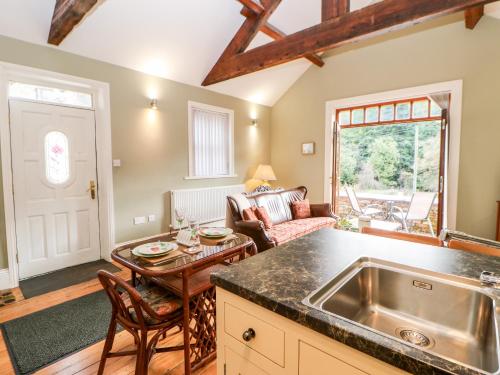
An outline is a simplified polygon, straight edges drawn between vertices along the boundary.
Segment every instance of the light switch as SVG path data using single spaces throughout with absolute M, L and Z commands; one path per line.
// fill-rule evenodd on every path
M 148 216 L 148 220 L 149 222 L 153 222 L 156 221 L 156 216 L 153 214 L 152 214 Z
M 113 159 L 113 167 L 121 167 L 121 159 Z
M 134 223 L 135 225 L 144 224 L 146 223 L 146 217 L 142 216 L 143 217 L 135 217 L 134 219 Z

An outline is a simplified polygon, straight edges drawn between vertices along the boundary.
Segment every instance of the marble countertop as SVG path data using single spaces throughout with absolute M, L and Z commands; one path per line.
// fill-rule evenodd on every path
M 500 272 L 500 258 L 490 257 L 459 251 L 331 229 L 323 229 L 257 255 L 212 275 L 212 281 L 218 286 L 252 302 L 356 349 L 411 373 L 426 374 L 482 374 L 474 370 L 374 332 L 345 320 L 307 306 L 301 302 L 305 297 L 362 257 L 370 257 L 397 263 L 430 271 L 478 280 L 482 270 Z

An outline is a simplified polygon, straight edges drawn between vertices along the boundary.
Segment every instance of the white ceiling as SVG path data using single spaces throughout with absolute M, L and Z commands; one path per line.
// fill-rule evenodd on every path
M 196 86 L 200 84 L 244 20 L 240 14 L 241 6 L 236 0 L 106 0 L 75 29 L 58 48 L 73 53 Z M 293 62 L 208 87 L 212 90 L 262 104 L 273 105 L 304 72 L 311 65 L 306 59 Z M 1 0 L 0 34 L 46 46 L 52 14 L 56 0 Z M 320 21 L 320 0 L 284 0 L 269 21 L 288 34 L 313 25 Z M 250 48 L 271 41 L 266 35 L 259 34 Z M 374 0 L 350 0 L 354 9 L 367 5 Z M 491 14 L 500 18 L 500 2 L 488 6 Z

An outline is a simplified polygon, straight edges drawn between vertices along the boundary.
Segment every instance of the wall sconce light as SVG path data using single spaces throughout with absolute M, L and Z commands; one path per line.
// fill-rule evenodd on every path
M 256 127 L 258 127 L 258 123 L 257 119 L 252 119 L 251 126 Z
M 150 106 L 151 109 L 154 110 L 158 110 L 158 100 L 156 99 L 151 99 Z

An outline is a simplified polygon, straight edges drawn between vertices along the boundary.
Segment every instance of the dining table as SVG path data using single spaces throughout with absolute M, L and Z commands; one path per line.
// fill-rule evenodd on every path
M 111 254 L 112 260 L 131 270 L 131 282 L 135 287 L 139 274 L 145 282 L 152 282 L 170 291 L 182 298 L 183 304 L 183 330 L 185 374 L 188 375 L 216 357 L 216 303 L 215 286 L 209 281 L 211 273 L 257 253 L 257 248 L 252 239 L 244 234 L 234 233 L 222 239 L 210 239 L 200 238 L 200 244 L 194 247 L 187 247 L 179 244 L 177 249 L 157 258 L 148 258 L 134 255 L 134 249 L 144 244 L 158 242 L 176 242 L 176 233 L 168 233 L 145 239 L 129 242 L 114 249 Z

